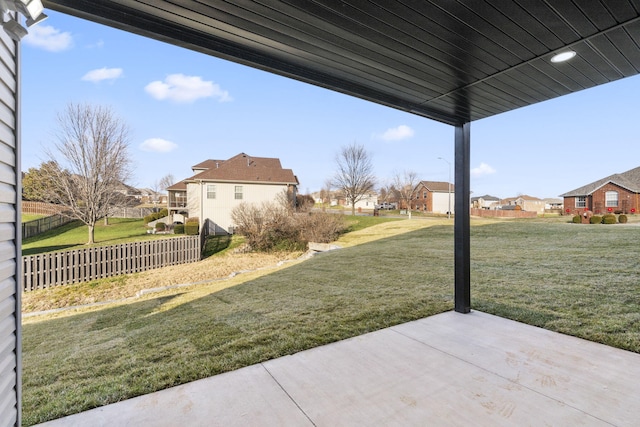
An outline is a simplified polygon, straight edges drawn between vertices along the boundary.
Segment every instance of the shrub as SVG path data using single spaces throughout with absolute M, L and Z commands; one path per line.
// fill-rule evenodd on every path
M 174 234 L 184 234 L 185 232 L 185 226 L 182 224 L 175 224 L 174 227 Z
M 614 214 L 605 214 L 602 218 L 602 223 L 605 224 L 614 224 L 617 222 L 616 217 Z
M 243 203 L 232 210 L 232 219 L 236 227 L 236 232 L 244 236 L 251 249 L 256 251 L 305 250 L 309 241 L 313 241 L 321 243 L 327 243 L 333 241 L 348 228 L 342 216 L 324 213 L 308 213 L 294 214 L 279 199 L 279 202 L 265 202 L 260 205 Z
M 244 236 L 248 245 L 254 250 L 260 251 L 283 250 L 300 250 L 305 246 L 295 226 L 289 211 L 283 203 L 263 202 L 261 205 L 242 203 L 232 210 L 232 219 L 236 227 L 236 232 Z
M 298 227 L 305 244 L 309 242 L 328 243 L 336 240 L 340 235 L 346 231 L 348 227 L 345 221 L 344 216 L 327 213 L 311 213 L 297 216 L 296 221 Z
M 198 235 L 199 233 L 199 224 L 196 222 L 187 222 L 184 226 L 184 231 L 186 235 Z
M 627 223 L 628 219 L 626 215 L 625 214 L 621 214 L 620 216 L 619 214 L 618 221 L 620 223 Z
M 593 215 L 590 219 L 590 224 L 601 224 L 603 220 L 602 216 L 597 215 Z
M 159 211 L 145 216 L 144 219 L 144 223 L 147 224 L 158 219 L 164 218 L 164 217 L 168 216 L 168 211 L 165 207 Z
M 309 195 L 302 195 L 298 194 L 297 196 L 296 194 L 296 203 L 297 211 L 300 212 L 309 212 L 313 207 L 315 203 L 315 201 L 313 197 Z
M 574 217 L 573 215 L 572 221 L 573 223 L 580 224 L 582 220 L 581 216 L 579 215 L 575 215 Z
M 155 227 L 156 231 L 165 231 L 166 229 L 166 224 L 162 222 L 159 222 L 155 224 Z
M 193 223 L 198 223 L 199 225 L 199 217 L 189 217 L 191 218 L 187 218 L 185 222 L 186 224 Z

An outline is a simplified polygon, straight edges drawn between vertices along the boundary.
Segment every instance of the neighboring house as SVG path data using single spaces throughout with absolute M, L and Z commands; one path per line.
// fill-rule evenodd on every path
M 378 203 L 378 196 L 374 193 L 372 193 L 363 195 L 361 199 L 355 203 L 355 208 L 358 209 L 370 210 L 374 210 Z M 351 204 L 349 200 L 345 200 L 344 203 L 345 208 L 351 209 Z
M 563 200 L 558 198 L 546 198 L 544 199 L 545 205 L 545 211 L 555 211 L 562 212 L 563 206 Z
M 487 210 L 492 209 L 497 209 L 500 203 L 500 199 L 497 197 L 489 195 L 485 195 L 478 197 L 474 197 L 470 199 L 471 205 L 472 208 L 483 209 Z
M 117 186 L 116 191 L 120 193 L 125 196 L 136 199 L 139 199 L 141 196 L 141 190 L 120 182 Z
M 603 214 L 608 212 L 621 213 L 633 213 L 638 212 L 640 193 L 640 166 L 623 173 L 614 174 L 568 192 L 560 195 L 564 200 L 564 208 L 566 213 L 575 213 L 586 210 L 591 211 L 596 214 Z
M 337 191 L 330 191 L 323 190 L 312 193 L 312 197 L 314 198 L 315 203 L 320 204 L 328 204 L 331 206 L 338 206 L 341 201 L 343 206 L 345 202 L 341 194 Z
M 251 157 L 243 152 L 227 160 L 207 160 L 191 168 L 195 175 L 168 188 L 168 201 L 167 205 L 172 221 L 185 222 L 187 218 L 197 217 L 201 227 L 208 219 L 209 233 L 232 233 L 235 225 L 231 218 L 231 213 L 234 208 L 244 202 L 259 203 L 275 200 L 281 192 L 289 192 L 294 201 L 297 193 L 298 180 L 291 169 L 283 169 L 278 158 Z
M 148 188 L 143 188 L 138 190 L 141 192 L 140 203 L 145 204 L 149 204 L 166 205 L 169 197 L 165 194 Z
M 450 209 L 452 214 L 455 212 L 455 196 L 454 198 L 455 190 L 454 184 L 446 182 L 428 181 L 420 181 L 412 193 L 411 204 L 410 208 L 413 210 L 419 210 L 425 212 L 446 214 Z
M 525 195 L 521 195 L 513 198 L 502 199 L 500 203 L 501 203 L 501 209 L 507 210 L 518 209 L 529 212 L 535 212 L 539 214 L 543 214 L 545 210 L 545 201 L 536 197 Z

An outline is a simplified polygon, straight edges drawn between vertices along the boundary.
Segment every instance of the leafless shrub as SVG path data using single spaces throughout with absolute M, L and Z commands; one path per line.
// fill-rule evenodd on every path
M 342 215 L 326 213 L 315 212 L 313 213 L 296 215 L 296 221 L 302 237 L 305 242 L 329 243 L 335 241 L 347 229 L 347 225 Z
M 231 216 L 236 228 L 237 233 L 245 236 L 247 243 L 253 250 L 262 251 L 300 249 L 301 243 L 295 225 L 289 212 L 281 203 L 271 202 L 264 202 L 260 205 L 248 203 L 243 203 L 233 209 Z
M 313 197 L 309 195 L 302 195 L 298 194 L 296 197 L 296 206 L 297 212 L 310 212 L 313 207 L 314 207 L 315 203 L 315 201 Z
M 232 219 L 236 227 L 236 232 L 244 236 L 248 245 L 255 251 L 296 250 L 304 250 L 309 241 L 327 243 L 335 240 L 346 228 L 343 216 L 322 213 L 292 214 L 285 206 L 277 202 L 264 202 L 260 204 L 243 203 L 232 210 Z

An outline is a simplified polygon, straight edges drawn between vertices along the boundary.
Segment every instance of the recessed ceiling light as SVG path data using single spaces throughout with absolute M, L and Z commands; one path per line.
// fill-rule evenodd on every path
M 571 51 L 566 51 L 559 53 L 555 55 L 551 58 L 551 62 L 555 63 L 567 61 L 571 59 L 575 56 L 576 56 L 576 52 L 569 50 Z

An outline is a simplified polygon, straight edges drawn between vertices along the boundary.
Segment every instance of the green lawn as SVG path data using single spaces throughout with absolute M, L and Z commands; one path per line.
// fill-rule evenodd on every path
M 23 241 L 22 248 L 22 255 L 31 255 L 44 252 L 75 249 L 85 247 L 88 240 L 88 227 L 79 221 L 74 221 Z M 104 221 L 100 219 L 95 228 L 95 245 L 115 244 L 147 239 L 171 237 L 173 235 L 150 235 L 146 233 L 147 228 L 144 224 L 144 219 L 110 218 L 108 225 L 104 226 Z
M 217 292 L 207 285 L 170 292 L 102 308 L 26 320 L 23 329 L 23 405 L 25 425 L 33 424 L 317 346 L 452 309 L 453 305 L 453 225 L 437 225 L 392 237 L 324 253 L 290 267 Z M 486 222 L 472 227 L 472 308 L 640 353 L 640 293 L 637 286 L 640 268 L 637 262 L 640 227 L 632 225 L 574 225 L 563 220 Z

